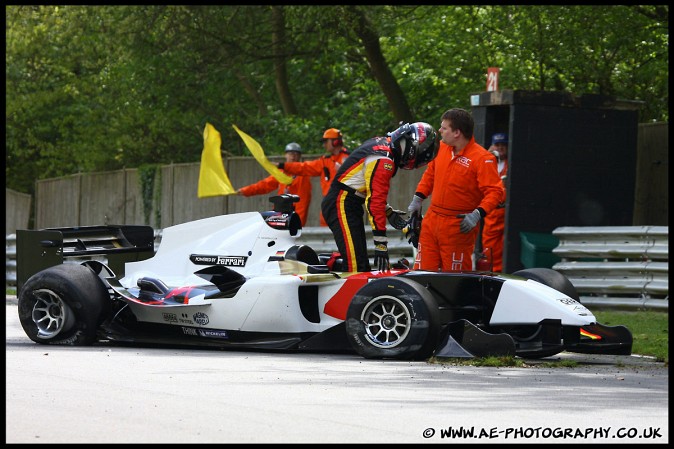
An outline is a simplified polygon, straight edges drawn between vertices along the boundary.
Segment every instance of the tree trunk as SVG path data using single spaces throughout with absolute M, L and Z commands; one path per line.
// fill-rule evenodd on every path
M 352 19 L 349 23 L 352 29 L 361 41 L 365 50 L 367 60 L 370 66 L 373 75 L 387 99 L 391 110 L 397 122 L 411 122 L 414 120 L 405 95 L 390 69 L 381 49 L 377 32 L 363 11 L 354 6 L 349 6 L 345 8 L 349 12 L 348 16 Z
M 272 21 L 273 25 L 272 40 L 274 59 L 275 83 L 280 102 L 285 115 L 297 115 L 298 111 L 289 88 L 286 65 L 285 42 L 285 23 L 283 10 L 283 6 L 277 5 L 272 6 Z

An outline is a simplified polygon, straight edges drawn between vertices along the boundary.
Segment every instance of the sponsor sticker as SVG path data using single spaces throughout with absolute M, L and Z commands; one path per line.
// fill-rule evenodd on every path
M 200 336 L 205 337 L 211 338 L 228 339 L 227 331 L 221 330 L 220 330 L 198 329 L 197 331 Z
M 459 156 L 456 161 L 459 164 L 466 167 L 470 167 L 470 162 L 472 161 L 468 158 L 464 156 Z
M 590 311 L 584 306 L 573 298 L 561 298 L 556 300 L 569 307 L 576 313 L 582 316 L 590 313 Z
M 222 266 L 243 267 L 245 266 L 247 260 L 247 256 L 217 256 L 205 255 L 192 254 L 190 257 L 190 261 L 195 264 L 200 265 L 218 265 Z
M 208 315 L 202 312 L 198 312 L 193 315 L 193 317 L 194 321 L 198 324 L 203 325 L 205 325 L 209 323 L 209 319 Z

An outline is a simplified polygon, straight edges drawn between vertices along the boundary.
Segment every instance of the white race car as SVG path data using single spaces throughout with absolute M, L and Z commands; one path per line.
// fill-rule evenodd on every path
M 420 359 L 431 357 L 474 357 L 513 355 L 529 358 L 547 357 L 563 351 L 630 355 L 633 337 L 626 327 L 600 325 L 591 311 L 580 303 L 572 284 L 562 274 L 550 269 L 526 269 L 510 275 L 487 272 L 440 272 L 412 271 L 399 264 L 389 272 L 343 272 L 333 254 L 316 254 L 312 248 L 295 242 L 301 234 L 301 224 L 291 205 L 297 197 L 283 195 L 271 198 L 275 210 L 217 216 L 164 228 L 161 243 L 154 255 L 152 228 L 141 226 L 98 226 L 17 232 L 17 268 L 19 281 L 18 314 L 28 338 L 40 344 L 85 345 L 106 342 L 199 346 L 267 350 L 329 352 L 355 352 L 367 358 Z M 79 263 L 68 263 L 74 255 L 87 259 Z M 93 258 L 106 255 L 108 264 Z

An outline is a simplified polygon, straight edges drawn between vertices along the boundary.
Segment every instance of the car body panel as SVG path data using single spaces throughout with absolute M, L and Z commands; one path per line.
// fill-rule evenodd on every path
M 503 299 L 497 301 L 489 323 L 493 325 L 506 325 L 536 323 L 553 316 L 561 320 L 562 325 L 582 326 L 596 323 L 596 318 L 587 308 L 577 301 L 558 291 L 531 279 L 525 280 L 512 279 L 504 283 L 501 291 Z M 530 306 L 536 303 L 536 307 Z
M 491 351 L 517 355 L 544 356 L 568 349 L 589 352 L 625 353 L 631 351 L 631 334 L 625 329 L 613 330 L 599 324 L 589 310 L 569 295 L 536 281 L 518 276 L 487 272 L 440 272 L 412 271 L 405 267 L 397 267 L 387 272 L 374 271 L 361 273 L 336 271 L 323 264 L 312 249 L 296 245 L 301 232 L 296 214 L 282 203 L 279 210 L 216 216 L 164 228 L 161 244 L 153 258 L 125 263 L 123 276 L 116 276 L 112 269 L 97 261 L 85 262 L 107 287 L 112 305 L 110 314 L 101 319 L 100 339 L 109 341 L 313 351 L 349 350 L 345 322 L 354 298 L 368 285 L 376 285 L 383 305 L 390 292 L 404 311 L 406 301 L 415 301 L 430 293 L 421 306 L 427 308 L 433 323 L 429 338 L 434 338 L 435 326 L 443 328 L 437 351 L 442 354 L 487 354 Z M 396 319 L 415 327 L 416 311 L 408 319 L 397 315 Z M 382 315 L 369 315 L 386 324 L 386 307 Z M 400 293 L 404 285 L 416 285 L 411 293 Z M 401 283 L 386 281 L 396 277 L 407 279 Z

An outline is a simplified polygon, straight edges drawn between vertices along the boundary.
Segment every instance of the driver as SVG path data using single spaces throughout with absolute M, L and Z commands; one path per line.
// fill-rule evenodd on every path
M 346 271 L 371 271 L 368 255 L 364 224 L 363 205 L 373 231 L 375 250 L 374 264 L 376 269 L 383 271 L 390 270 L 386 233 L 387 211 L 387 199 L 391 179 L 399 168 L 409 170 L 422 167 L 429 163 L 437 155 L 439 140 L 433 127 L 423 121 L 410 124 L 406 123 L 384 137 L 374 137 L 369 139 L 351 153 L 337 172 L 328 192 L 321 203 L 322 213 L 335 238 L 338 249 L 344 261 Z

